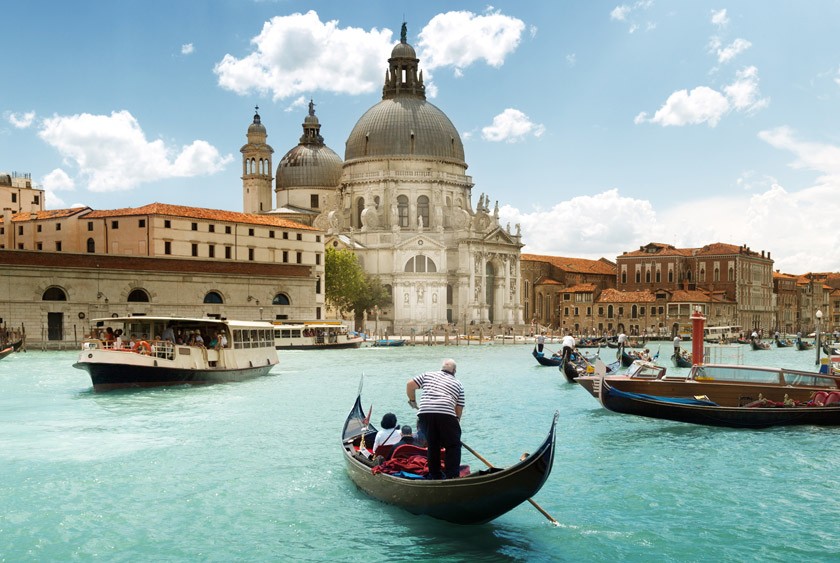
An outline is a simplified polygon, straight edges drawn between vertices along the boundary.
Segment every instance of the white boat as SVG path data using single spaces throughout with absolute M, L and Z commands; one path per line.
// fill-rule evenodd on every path
M 350 335 L 346 326 L 339 321 L 274 321 L 274 342 L 277 350 L 301 349 L 326 349 L 359 348 L 364 341 L 364 337 Z
M 72 366 L 89 372 L 95 391 L 101 391 L 121 388 L 181 385 L 196 385 L 240 381 L 268 374 L 278 360 L 274 344 L 273 326 L 267 322 L 201 318 L 131 316 L 94 319 L 95 332 L 84 339 L 78 361 Z M 107 329 L 122 329 L 124 340 L 120 342 L 112 340 Z M 204 343 L 196 341 L 199 334 Z

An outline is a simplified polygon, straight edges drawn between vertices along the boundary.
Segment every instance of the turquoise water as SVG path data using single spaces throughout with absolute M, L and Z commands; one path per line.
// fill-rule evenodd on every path
M 604 411 L 582 388 L 566 383 L 557 369 L 537 366 L 525 345 L 368 348 L 344 351 L 280 352 L 281 363 L 266 377 L 242 383 L 203 387 L 93 393 L 87 373 L 72 368 L 75 352 L 30 352 L 11 355 L 0 363 L 0 561 L 426 561 L 824 561 L 840 559 L 840 454 L 836 453 L 840 429 L 808 427 L 755 430 L 729 430 L 618 415 Z M 402 423 L 414 423 L 404 395 L 405 380 L 454 356 L 467 394 L 463 440 L 496 465 L 508 465 L 543 441 L 554 411 L 559 409 L 558 448 L 553 472 L 535 500 L 561 523 L 555 528 L 527 502 L 486 526 L 463 527 L 415 516 L 373 500 L 356 490 L 345 474 L 338 437 L 364 372 L 364 408 L 372 404 L 374 422 L 391 409 Z M 743 351 L 744 362 L 813 369 L 815 353 L 776 348 L 765 352 Z M 483 465 L 464 450 L 464 461 L 477 469 Z

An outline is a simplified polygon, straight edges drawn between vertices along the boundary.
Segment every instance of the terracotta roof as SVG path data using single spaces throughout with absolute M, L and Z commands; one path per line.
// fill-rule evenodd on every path
M 145 215 L 158 215 L 208 220 L 262 225 L 301 230 L 316 231 L 321 230 L 297 222 L 267 214 L 250 214 L 221 210 L 191 207 L 158 203 L 152 203 L 141 207 L 93 211 L 86 217 L 97 218 Z
M 587 283 L 580 283 L 582 284 L 577 284 L 564 289 L 564 292 L 573 293 L 590 293 L 594 292 L 596 288 L 595 284 Z
M 646 245 L 639 248 L 639 250 L 625 252 L 617 258 L 628 257 L 657 255 L 658 256 L 691 256 L 694 249 L 680 249 L 668 244 L 651 242 Z
M 563 285 L 562 283 L 547 276 L 541 276 L 533 285 Z
M 776 279 L 784 279 L 795 280 L 799 277 L 798 276 L 774 271 L 773 274 L 773 278 Z
M 708 292 L 699 290 L 675 290 L 671 296 L 670 302 L 719 302 L 723 301 L 712 294 Z
M 553 266 L 568 272 L 581 273 L 597 274 L 614 276 L 616 273 L 615 266 L 603 259 L 599 260 L 593 260 L 578 258 L 538 255 L 524 253 L 520 255 L 520 261 L 535 261 L 548 263 Z
M 62 218 L 74 215 L 91 209 L 87 207 L 79 207 L 77 208 L 50 210 L 44 210 L 32 212 L 22 212 L 14 213 L 11 218 L 12 222 L 20 222 L 36 220 L 45 220 Z M 2 214 L 0 214 L 0 223 L 3 222 Z
M 603 290 L 597 301 L 608 303 L 647 303 L 656 301 L 655 295 L 649 291 L 621 291 L 611 288 Z

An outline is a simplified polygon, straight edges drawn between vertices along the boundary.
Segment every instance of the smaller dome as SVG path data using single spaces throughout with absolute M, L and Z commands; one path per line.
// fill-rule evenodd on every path
M 413 47 L 409 44 L 404 42 L 399 42 L 393 49 L 391 53 L 391 58 L 393 59 L 400 58 L 417 59 L 416 53 Z
M 261 120 L 259 115 L 260 114 L 256 113 L 253 120 L 252 124 L 248 127 L 248 133 L 266 133 L 266 129 L 264 125 L 261 124 Z
M 276 184 L 278 189 L 284 189 L 306 187 L 337 187 L 340 181 L 343 165 L 342 159 L 331 149 L 324 145 L 301 144 L 288 151 L 283 157 L 278 165 L 276 173 Z

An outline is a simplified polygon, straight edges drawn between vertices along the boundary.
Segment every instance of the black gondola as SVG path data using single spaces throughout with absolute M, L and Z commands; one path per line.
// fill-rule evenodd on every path
M 581 375 L 577 365 L 571 360 L 568 353 L 563 353 L 561 360 L 560 370 L 564 375 L 568 383 L 575 383 L 578 376 Z
M 458 524 L 481 524 L 491 521 L 527 501 L 539 491 L 551 473 L 554 457 L 555 435 L 558 412 L 554 415 L 548 435 L 542 444 L 529 456 L 509 467 L 476 472 L 462 478 L 441 480 L 410 479 L 372 471 L 371 462 L 357 452 L 364 435 L 366 447 L 372 445 L 377 430 L 373 425 L 365 424 L 360 392 L 345 422 L 342 435 L 342 447 L 349 477 L 358 488 L 372 497 L 417 515 L 424 515 Z
M 9 346 L 1 350 L 0 351 L 0 359 L 1 359 L 9 355 L 15 351 L 14 347 L 10 344 Z
M 687 357 L 681 354 L 680 355 L 674 354 L 671 357 L 676 367 L 681 368 L 692 368 L 692 361 L 690 357 Z
M 790 347 L 793 343 L 788 339 L 783 340 L 777 337 L 775 339 L 775 343 L 778 348 Z
M 840 426 L 840 407 L 837 402 L 830 406 L 748 406 L 732 407 L 722 406 L 704 398 L 680 397 L 665 397 L 622 391 L 611 386 L 607 380 L 601 378 L 598 397 L 602 405 L 613 412 L 696 424 L 736 428 L 763 428 L 775 426 L 806 425 Z
M 770 346 L 769 344 L 756 339 L 751 339 L 750 342 L 752 350 L 769 350 Z
M 803 340 L 802 338 L 797 338 L 795 342 L 797 350 L 801 351 L 804 350 L 810 350 L 814 348 L 814 344 Z
M 560 366 L 563 362 L 559 356 L 545 356 L 545 354 L 537 351 L 537 348 L 535 347 L 532 352 L 533 357 L 536 359 L 541 366 L 556 367 Z
M 636 360 L 642 359 L 638 353 L 632 352 L 627 352 L 623 347 L 620 352 L 620 359 L 622 367 L 629 367 Z

